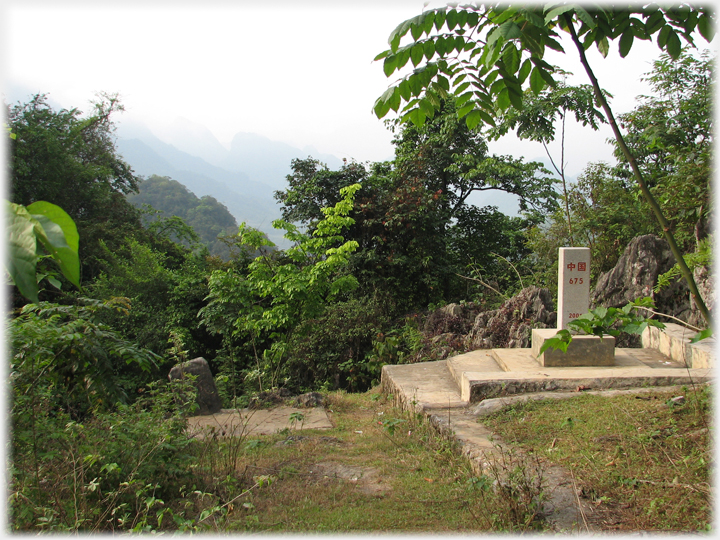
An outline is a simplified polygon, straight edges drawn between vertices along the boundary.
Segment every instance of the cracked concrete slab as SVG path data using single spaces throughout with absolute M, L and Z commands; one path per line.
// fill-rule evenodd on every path
M 219 413 L 211 415 L 196 416 L 188 418 L 188 432 L 200 439 L 210 436 L 240 436 L 273 434 L 286 428 L 292 430 L 329 429 L 333 427 L 324 408 L 320 407 L 310 408 L 298 408 L 281 405 L 268 409 L 224 409 Z

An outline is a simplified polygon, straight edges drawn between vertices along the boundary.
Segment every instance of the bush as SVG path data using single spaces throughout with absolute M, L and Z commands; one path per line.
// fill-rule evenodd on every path
M 159 526 L 158 513 L 162 514 L 163 498 L 179 498 L 185 486 L 193 481 L 189 449 L 190 439 L 185 433 L 185 415 L 194 404 L 194 391 L 190 382 L 175 381 L 171 383 L 149 385 L 147 392 L 132 405 L 119 405 L 115 411 L 99 413 L 81 422 L 73 421 L 66 412 L 49 406 L 53 397 L 48 388 L 41 388 L 29 395 L 16 393 L 12 410 L 12 456 L 10 494 L 10 527 L 16 531 L 83 531 L 144 530 Z
M 387 304 L 376 297 L 355 299 L 328 305 L 321 317 L 306 321 L 294 331 L 288 349 L 290 351 L 285 373 L 293 389 L 312 390 L 325 386 L 334 389 L 342 388 L 352 391 L 364 391 L 379 379 L 381 366 L 368 359 L 373 347 L 373 340 L 389 323 L 387 312 Z

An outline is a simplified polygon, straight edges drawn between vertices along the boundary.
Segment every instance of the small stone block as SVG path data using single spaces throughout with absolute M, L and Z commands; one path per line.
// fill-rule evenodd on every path
M 614 354 L 615 350 L 615 337 L 606 335 L 601 338 L 597 336 L 574 335 L 566 353 L 550 348 L 537 356 L 545 340 L 556 335 L 557 329 L 532 329 L 532 354 L 542 366 L 547 367 L 607 366 L 613 366 L 615 362 Z

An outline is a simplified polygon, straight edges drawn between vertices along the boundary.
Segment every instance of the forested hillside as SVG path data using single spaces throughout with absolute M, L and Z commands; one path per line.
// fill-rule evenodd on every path
M 228 245 L 218 240 L 218 236 L 234 235 L 237 231 L 237 223 L 226 207 L 214 198 L 208 195 L 198 198 L 180 183 L 170 178 L 153 175 L 138 184 L 138 193 L 128 194 L 128 199 L 134 206 L 142 208 L 147 204 L 151 207 L 143 217 L 145 224 L 152 223 L 157 227 L 162 227 L 163 218 L 179 217 L 194 231 L 200 241 L 208 247 L 210 254 L 227 260 L 231 257 Z M 176 231 L 170 234 L 170 239 L 185 245 L 191 245 L 192 239 L 179 238 Z
M 225 407 L 244 405 L 259 392 L 281 388 L 294 392 L 337 389 L 362 392 L 378 382 L 382 365 L 423 359 L 426 314 L 449 303 L 463 303 L 490 310 L 528 285 L 557 290 L 557 247 L 565 245 L 588 246 L 592 250 L 593 278 L 613 266 L 635 235 L 672 233 L 690 266 L 709 264 L 712 244 L 710 183 L 713 134 L 713 58 L 688 51 L 660 57 L 647 76 L 655 92 L 619 116 L 630 153 L 617 144 L 617 163 L 590 163 L 575 183 L 560 184 L 542 164 L 489 153 L 487 142 L 501 129 L 541 120 L 510 116 L 510 104 L 545 103 L 545 115 L 563 87 L 546 86 L 544 75 L 531 66 L 524 73 L 532 88 L 501 94 L 494 129 L 466 108 L 467 99 L 426 83 L 428 94 L 419 95 L 422 80 L 392 89 L 375 106 L 384 114 L 412 96 L 411 112 L 387 124 L 394 134 L 395 157 L 391 161 L 363 164 L 350 160 L 333 169 L 312 158 L 290 160 L 290 173 L 274 195 L 283 216 L 271 225 L 292 246 L 281 250 L 268 239 L 270 230 L 235 223 L 227 202 L 206 195 L 199 199 L 173 177 L 153 176 L 143 181 L 119 154 L 113 124 L 123 106 L 115 96 L 103 96 L 91 111 L 53 109 L 42 94 L 25 103 L 7 104 L 10 193 L 10 313 L 8 328 L 12 390 L 12 526 L 17 529 L 86 530 L 157 528 L 162 518 L 138 511 L 149 498 L 180 500 L 192 484 L 190 443 L 177 443 L 183 418 L 167 415 L 183 394 L 166 386 L 168 370 L 177 362 L 201 356 L 208 360 Z M 519 197 L 521 214 L 510 218 L 492 206 L 469 203 L 494 190 Z M 567 103 L 565 113 L 587 114 L 602 122 L 601 105 L 592 100 Z M 662 227 L 635 176 L 638 167 L 665 215 L 667 225 Z M 121 461 L 123 447 L 159 453 L 155 463 Z M 84 508 L 73 507 L 72 481 L 92 481 L 83 497 Z M 61 462 L 42 440 L 82 450 Z M 103 441 L 96 433 L 120 431 L 124 440 Z M 404 60 L 419 64 L 423 53 L 412 47 Z M 515 51 L 502 57 L 521 70 Z M 92 443 L 82 425 L 98 427 Z M 140 211 L 144 203 L 163 213 Z M 158 435 L 151 449 L 146 434 Z

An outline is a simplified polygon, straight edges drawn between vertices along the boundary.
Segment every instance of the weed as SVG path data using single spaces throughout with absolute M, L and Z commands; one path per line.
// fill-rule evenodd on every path
M 704 530 L 709 523 L 710 491 L 710 431 L 706 428 L 710 411 L 708 387 L 698 387 L 697 391 L 679 393 L 675 390 L 657 389 L 641 395 L 624 395 L 611 397 L 584 395 L 572 399 L 528 402 L 485 418 L 484 422 L 507 441 L 518 444 L 527 449 L 539 449 L 544 458 L 570 471 L 583 494 L 591 494 L 596 507 L 594 519 L 610 523 L 613 530 L 664 530 L 683 531 Z

